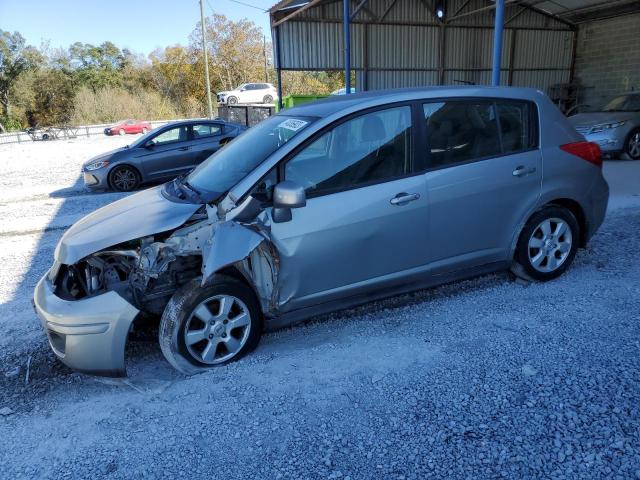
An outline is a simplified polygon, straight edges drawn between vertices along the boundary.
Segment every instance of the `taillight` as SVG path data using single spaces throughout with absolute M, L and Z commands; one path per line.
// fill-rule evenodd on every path
M 599 167 L 602 167 L 602 154 L 599 145 L 593 142 L 582 141 L 584 142 L 578 142 L 561 145 L 560 148 L 564 151 L 581 158 Z

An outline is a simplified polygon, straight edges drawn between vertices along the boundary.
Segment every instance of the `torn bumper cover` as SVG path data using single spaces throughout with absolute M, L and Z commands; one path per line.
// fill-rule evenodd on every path
M 133 306 L 116 293 L 112 291 L 93 297 L 72 301 L 64 300 L 55 295 L 50 281 L 46 274 L 37 285 L 34 294 L 34 304 L 38 315 L 47 334 L 51 348 L 57 357 L 68 366 L 76 370 L 97 375 L 122 376 L 126 375 L 124 356 L 125 344 L 130 327 L 139 310 Z

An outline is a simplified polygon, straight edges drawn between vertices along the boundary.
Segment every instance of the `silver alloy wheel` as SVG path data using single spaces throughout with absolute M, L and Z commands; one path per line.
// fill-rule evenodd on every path
M 572 244 L 572 232 L 567 222 L 559 218 L 554 217 L 543 220 L 533 231 L 528 243 L 528 255 L 531 265 L 540 272 L 547 273 L 557 270 L 566 260 L 571 252 Z
M 123 191 L 127 191 L 133 189 L 137 182 L 137 177 L 135 173 L 131 170 L 127 168 L 120 168 L 115 171 L 113 175 L 113 183 L 115 187 L 119 190 Z
M 148 130 L 146 129 L 148 128 L 144 127 L 142 129 L 142 134 L 146 134 Z
M 222 363 L 234 357 L 244 346 L 249 336 L 251 329 L 251 321 L 249 309 L 239 298 L 229 295 L 217 295 L 203 301 L 194 309 L 185 326 L 184 333 L 184 340 L 190 354 L 201 363 L 212 365 Z
M 628 143 L 627 152 L 632 158 L 636 159 L 640 159 L 640 131 L 633 134 L 630 138 Z
M 126 134 L 124 133 L 126 133 L 124 129 L 120 129 L 119 131 L 119 135 L 122 136 Z

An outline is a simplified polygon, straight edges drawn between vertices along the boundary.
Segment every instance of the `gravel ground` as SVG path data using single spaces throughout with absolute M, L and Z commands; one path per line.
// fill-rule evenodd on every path
M 74 373 L 53 359 L 29 302 L 35 282 L 51 263 L 53 249 L 64 228 L 82 215 L 122 195 L 85 193 L 78 181 L 79 164 L 88 157 L 132 139 L 94 138 L 0 147 L 0 265 L 0 374 L 0 478 L 169 478 L 195 476 L 226 478 L 640 478 L 640 257 L 640 163 L 608 162 L 605 170 L 612 187 L 612 208 L 601 230 L 563 278 L 542 285 L 514 282 L 505 274 L 495 274 L 395 298 L 316 319 L 308 324 L 266 335 L 256 352 L 243 360 L 196 377 L 182 378 L 164 362 L 152 332 L 136 334 L 127 348 L 129 376 L 126 380 L 100 379 Z

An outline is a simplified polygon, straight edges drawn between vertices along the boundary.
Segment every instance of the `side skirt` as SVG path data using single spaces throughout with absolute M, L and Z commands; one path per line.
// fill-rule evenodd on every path
M 425 276 L 423 280 L 403 284 L 376 290 L 370 293 L 352 296 L 342 299 L 324 303 L 287 312 L 277 317 L 266 319 L 265 326 L 265 331 L 272 331 L 296 324 L 315 316 L 347 309 L 375 301 L 442 285 L 498 271 L 505 270 L 510 267 L 510 262 L 503 261 L 441 274 L 433 274 Z

